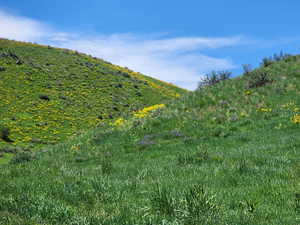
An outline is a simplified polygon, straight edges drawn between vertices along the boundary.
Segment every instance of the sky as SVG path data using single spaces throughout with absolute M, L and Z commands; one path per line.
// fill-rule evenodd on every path
M 234 76 L 242 74 L 242 64 L 250 64 L 254 68 L 258 66 L 263 58 L 281 52 L 292 54 L 299 54 L 300 48 L 300 29 L 298 29 L 300 20 L 300 0 L 254 0 L 250 1 L 242 0 L 143 0 L 46 0 L 0 0 L 0 37 L 14 40 L 31 42 L 76 50 L 89 54 L 148 75 L 177 85 L 190 90 L 194 90 L 201 79 L 211 71 L 227 70 L 232 71 Z

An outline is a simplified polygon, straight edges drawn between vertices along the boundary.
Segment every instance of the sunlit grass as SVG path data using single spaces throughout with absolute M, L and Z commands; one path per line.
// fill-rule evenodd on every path
M 233 224 L 262 225 L 299 225 L 300 193 L 299 184 L 300 178 L 299 155 L 300 140 L 298 119 L 300 104 L 300 65 L 299 57 L 292 57 L 258 69 L 253 79 L 251 71 L 245 76 L 222 82 L 182 96 L 174 100 L 147 105 L 124 116 L 118 116 L 109 123 L 102 123 L 95 129 L 83 132 L 55 146 L 46 148 L 33 154 L 29 151 L 21 155 L 16 155 L 10 164 L 1 166 L 0 175 L 0 216 L 0 223 L 7 225 L 26 224 L 53 224 L 104 225 L 123 224 L 156 225 L 160 224 L 177 225 L 222 225 Z M 267 75 L 272 82 L 261 82 L 259 74 Z

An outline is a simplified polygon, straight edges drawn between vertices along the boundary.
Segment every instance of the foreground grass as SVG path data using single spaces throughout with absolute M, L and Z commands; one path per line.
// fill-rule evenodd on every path
M 34 155 L 29 154 L 17 155 L 10 165 L 2 165 L 0 172 L 0 224 L 10 225 L 23 224 L 153 224 L 233 224 L 270 224 L 295 225 L 300 223 L 300 172 L 299 157 L 300 137 L 299 133 L 300 125 L 296 119 L 300 108 L 300 68 L 299 57 L 292 58 L 261 69 L 260 72 L 267 72 L 271 79 L 261 87 L 247 89 L 249 83 L 256 79 L 251 73 L 241 78 L 227 81 L 184 96 L 177 101 L 156 109 L 144 116 L 138 116 L 142 112 L 109 125 L 105 125 L 62 144 L 38 152 Z

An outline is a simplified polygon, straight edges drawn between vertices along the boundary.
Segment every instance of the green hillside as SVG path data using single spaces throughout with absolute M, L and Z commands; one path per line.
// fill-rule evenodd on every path
M 147 106 L 165 102 L 186 92 L 188 92 L 172 85 L 143 75 L 90 56 L 66 49 L 58 49 L 52 47 L 0 39 L 0 145 L 2 149 L 10 146 L 6 151 L 15 151 L 11 146 L 19 146 L 26 148 L 32 148 L 46 144 L 53 144 L 94 127 L 104 122 L 112 121 L 119 117 Z
M 300 217 L 300 166 L 299 162 L 300 132 L 300 56 L 289 56 L 277 62 L 265 62 L 265 66 L 237 78 L 204 87 L 194 93 L 189 93 L 170 103 L 155 105 L 136 112 L 129 117 L 120 117 L 111 124 L 103 124 L 97 128 L 56 146 L 33 153 L 26 153 L 17 154 L 10 164 L 0 166 L 0 224 L 6 225 L 27 224 L 57 224 L 92 225 L 101 224 L 156 225 L 160 224 L 177 225 L 223 225 L 227 224 L 256 225 L 298 225 Z M 48 51 L 59 51 L 52 49 Z

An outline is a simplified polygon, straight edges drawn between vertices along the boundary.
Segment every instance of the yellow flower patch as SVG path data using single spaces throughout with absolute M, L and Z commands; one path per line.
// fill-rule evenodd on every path
M 293 123 L 298 124 L 300 123 L 300 114 L 297 114 L 292 117 L 292 121 Z
M 270 108 L 261 108 L 257 111 L 264 112 L 272 112 L 272 109 Z
M 122 118 L 119 118 L 112 124 L 115 126 L 123 126 L 125 123 L 127 121 Z
M 248 117 L 249 115 L 245 112 L 241 112 L 240 115 L 242 117 Z
M 290 108 L 295 106 L 295 103 L 293 102 L 289 102 L 287 103 L 282 105 L 281 107 L 284 108 Z
M 246 90 L 245 93 L 245 95 L 251 95 L 253 93 L 249 90 Z
M 150 106 L 143 109 L 134 114 L 135 117 L 139 118 L 143 118 L 147 116 L 152 111 L 154 111 L 158 109 L 166 107 L 165 106 L 165 104 L 159 104 L 151 106 Z
M 71 148 L 71 150 L 76 151 L 80 150 L 80 146 L 78 145 L 73 145 Z

